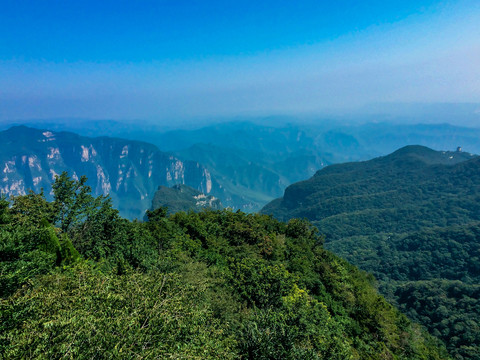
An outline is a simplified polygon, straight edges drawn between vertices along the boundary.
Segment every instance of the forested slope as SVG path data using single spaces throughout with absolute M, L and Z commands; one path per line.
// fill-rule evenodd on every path
M 432 334 L 444 340 L 452 354 L 459 358 L 476 359 L 480 357 L 480 279 L 480 222 L 441 228 L 433 228 L 407 234 L 380 234 L 373 236 L 356 236 L 334 241 L 328 244 L 328 248 L 367 271 L 373 273 L 379 282 L 381 292 L 412 319 L 425 325 Z
M 295 217 L 306 218 L 313 222 L 327 237 L 327 241 L 353 235 L 382 232 L 401 232 L 417 230 L 427 226 L 441 226 L 465 223 L 474 220 L 480 220 L 480 157 L 461 152 L 439 152 L 420 146 L 407 146 L 390 155 L 363 162 L 332 165 L 321 170 L 308 180 L 293 184 L 286 189 L 283 197 L 272 202 L 261 211 L 284 220 Z
M 323 241 L 308 222 L 294 219 L 285 224 L 268 216 L 226 211 L 181 212 L 168 217 L 164 208 L 148 213 L 148 222 L 131 222 L 120 217 L 106 197 L 93 198 L 84 183 L 70 180 L 63 173 L 54 186 L 54 202 L 47 202 L 42 194 L 29 194 L 0 202 L 0 354 L 9 359 L 42 358 L 123 358 L 260 359 L 442 359 L 448 357 L 438 343 L 378 295 L 373 285 L 373 278 L 323 248 Z
M 425 325 L 431 333 L 445 341 L 451 354 L 459 359 L 480 359 L 480 299 L 479 295 L 480 273 L 479 263 L 480 235 L 479 229 L 480 213 L 480 157 L 461 152 L 438 152 L 421 146 L 410 146 L 401 149 L 390 155 L 365 162 L 343 164 L 327 167 L 308 180 L 290 186 L 285 192 L 285 196 L 269 204 L 262 210 L 284 220 L 295 217 L 305 217 L 312 221 L 326 237 L 326 247 L 364 270 L 373 273 L 379 282 L 381 292 L 413 319 Z
M 186 211 L 190 210 L 197 211 L 207 208 L 218 210 L 223 208 L 222 204 L 220 200 L 210 195 L 206 195 L 198 190 L 182 184 L 178 184 L 171 187 L 159 186 L 153 197 L 151 211 L 162 207 L 166 207 L 169 213 L 173 213 L 181 211 Z

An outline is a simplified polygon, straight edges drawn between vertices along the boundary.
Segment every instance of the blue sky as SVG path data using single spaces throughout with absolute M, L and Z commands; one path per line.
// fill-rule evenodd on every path
M 160 122 L 208 117 L 281 114 L 307 114 L 351 111 L 372 103 L 395 102 L 480 102 L 480 2 L 468 0 L 450 1 L 295 1 L 118 1 L 0 1 L 0 120 L 67 117 L 130 119 L 146 119 Z

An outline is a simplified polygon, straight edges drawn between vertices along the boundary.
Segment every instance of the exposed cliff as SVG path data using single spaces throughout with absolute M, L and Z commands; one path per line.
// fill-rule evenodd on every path
M 159 185 L 171 186 L 177 184 L 186 184 L 206 194 L 210 193 L 214 185 L 209 171 L 195 161 L 183 161 L 172 155 L 159 151 L 156 146 L 144 142 L 105 137 L 91 138 L 67 132 L 54 132 L 19 126 L 0 132 L 0 141 L 2 145 L 0 152 L 0 192 L 9 195 L 21 195 L 31 189 L 37 192 L 43 188 L 47 196 L 51 195 L 51 184 L 57 175 L 66 170 L 74 179 L 84 174 L 89 179 L 88 183 L 96 195 L 110 195 L 121 214 L 127 217 L 142 217 L 145 210 L 150 207 L 154 194 Z

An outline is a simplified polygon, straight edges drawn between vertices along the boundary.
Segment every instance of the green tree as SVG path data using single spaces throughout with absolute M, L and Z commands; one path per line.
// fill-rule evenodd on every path
M 67 172 L 63 172 L 58 177 L 58 174 L 52 187 L 54 195 L 54 200 L 53 204 L 55 216 L 54 220 L 59 224 L 63 232 L 67 232 L 74 226 L 82 222 L 101 204 L 102 196 L 95 198 L 91 195 L 91 188 L 86 184 L 87 178 L 82 175 L 79 180 L 74 180 L 69 177 Z
M 13 223 L 25 229 L 28 228 L 36 228 L 41 227 L 42 220 L 46 220 L 51 224 L 54 220 L 54 208 L 52 203 L 47 201 L 44 194 L 43 190 L 37 194 L 30 190 L 26 195 L 11 197 L 11 202 L 12 204 L 10 212 L 12 216 Z

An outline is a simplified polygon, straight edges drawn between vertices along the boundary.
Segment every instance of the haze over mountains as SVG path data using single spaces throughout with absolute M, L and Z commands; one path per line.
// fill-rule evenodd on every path
M 285 188 L 292 183 L 308 178 L 325 165 L 350 161 L 365 160 L 392 152 L 405 145 L 418 144 L 439 150 L 455 150 L 459 145 L 467 152 L 480 153 L 480 129 L 462 127 L 445 124 L 404 124 L 382 123 L 346 124 L 324 121 L 320 123 L 305 122 L 293 122 L 296 118 L 280 117 L 213 124 L 195 129 L 184 129 L 169 131 L 151 124 L 139 127 L 136 123 L 129 123 L 114 121 L 93 121 L 79 122 L 64 120 L 55 120 L 40 122 L 33 122 L 29 125 L 53 131 L 70 130 L 84 135 L 95 136 L 103 135 L 150 142 L 163 151 L 173 154 L 176 158 L 198 162 L 208 170 L 212 177 L 212 194 L 220 199 L 225 206 L 246 211 L 258 211 L 268 202 L 282 195 Z M 189 184 L 203 192 L 201 185 Z
M 174 159 L 187 163 L 190 170 L 199 166 L 205 168 L 211 181 L 207 188 L 206 175 L 189 175 L 183 180 L 167 178 L 167 171 L 149 185 L 138 185 L 140 203 L 133 205 L 137 198 L 116 194 L 116 188 L 111 195 L 125 216 L 143 218 L 142 212 L 149 208 L 153 194 L 159 185 L 171 186 L 177 183 L 184 183 L 220 199 L 223 205 L 248 212 L 257 211 L 268 202 L 282 195 L 285 188 L 294 182 L 309 178 L 319 169 L 329 164 L 369 159 L 373 157 L 386 154 L 408 144 L 421 144 L 436 149 L 455 149 L 461 145 L 465 151 L 480 153 L 480 129 L 459 127 L 445 124 L 413 125 L 403 125 L 386 123 L 351 125 L 288 123 L 288 118 L 270 118 L 270 124 L 278 121 L 278 125 L 268 125 L 252 122 L 240 122 L 213 124 L 199 129 L 166 131 L 154 126 L 139 127 L 133 124 L 113 121 L 107 122 L 96 121 L 86 122 L 79 126 L 74 122 L 55 120 L 30 124 L 48 131 L 59 131 L 65 129 L 74 129 L 82 134 L 94 135 L 125 136 L 122 147 L 131 142 L 135 145 L 138 140 L 150 142 L 154 145 L 144 145 L 151 151 L 159 153 L 158 149 L 169 153 L 162 155 L 160 163 Z M 96 171 L 90 169 L 87 175 L 92 181 L 98 177 Z M 25 180 L 35 189 L 45 185 L 34 185 L 32 180 Z M 129 205 L 120 205 L 120 198 L 130 201 Z M 77 156 L 75 161 L 82 164 L 81 156 Z M 2 151 L 11 151 L 5 144 Z M 115 156 L 121 157 L 121 148 Z M 96 190 L 98 185 L 90 183 Z M 128 210 L 132 205 L 136 210 Z M 37 150 L 31 149 L 32 155 Z
M 0 359 L 111 359 L 312 360 L 480 360 L 480 0 L 254 1 L 38 1 L 3 1 L 0 8 L 0 295 Z

